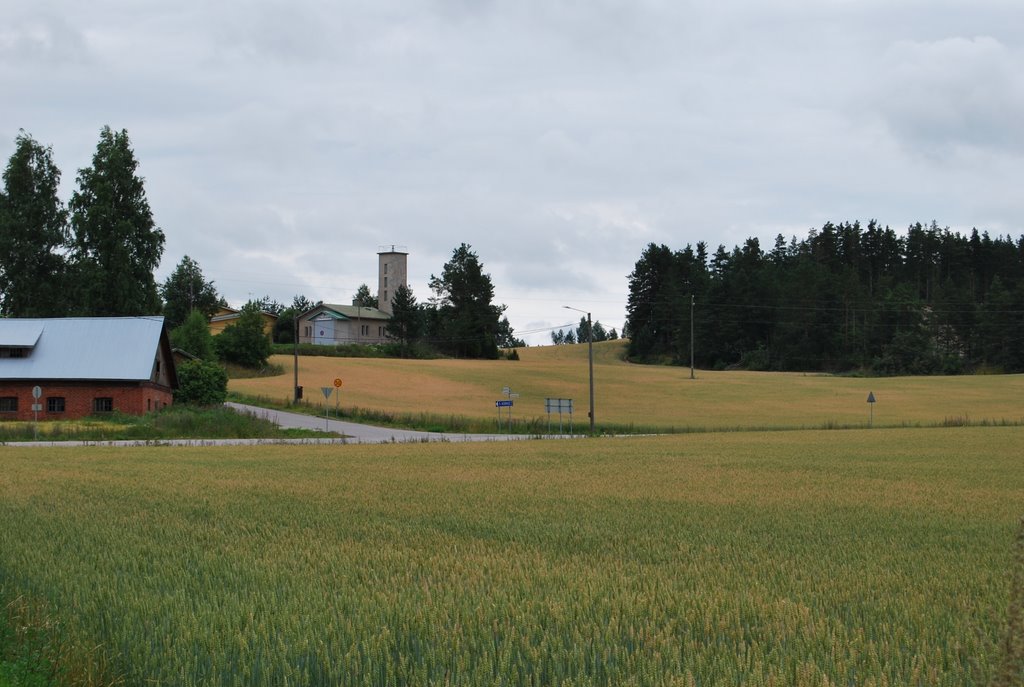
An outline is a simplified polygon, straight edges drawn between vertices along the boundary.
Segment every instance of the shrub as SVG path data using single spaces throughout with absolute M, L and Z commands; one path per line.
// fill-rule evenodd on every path
M 171 342 L 173 346 L 201 359 L 211 361 L 216 359 L 214 348 L 213 338 L 209 331 L 207 319 L 200 310 L 192 310 L 182 325 L 174 329 L 170 333 Z
M 271 343 L 264 330 L 263 322 L 258 304 L 250 302 L 243 306 L 237 322 L 227 327 L 215 339 L 218 356 L 224 361 L 251 368 L 264 367 L 271 352 Z
M 178 375 L 179 387 L 174 393 L 175 402 L 198 405 L 220 405 L 226 400 L 228 376 L 223 367 L 216 363 L 200 360 L 186 361 L 178 367 Z

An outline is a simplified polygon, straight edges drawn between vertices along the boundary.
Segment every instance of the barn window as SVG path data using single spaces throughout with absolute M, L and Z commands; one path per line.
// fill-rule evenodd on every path
M 109 397 L 97 397 L 93 399 L 93 412 L 112 412 L 114 408 L 113 405 L 113 398 Z
M 0 397 L 0 412 L 16 412 L 18 408 L 18 397 Z
M 65 397 L 47 397 L 47 412 L 52 413 L 64 413 L 66 404 Z

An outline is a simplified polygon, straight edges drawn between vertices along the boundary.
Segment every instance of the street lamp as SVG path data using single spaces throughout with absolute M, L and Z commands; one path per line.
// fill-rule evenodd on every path
M 589 394 L 590 408 L 589 412 L 590 426 L 590 433 L 592 436 L 595 432 L 594 401 L 594 385 L 593 362 L 593 329 L 591 319 L 591 313 L 569 306 L 563 306 L 563 308 L 579 312 L 586 314 L 588 326 L 588 348 L 589 370 Z

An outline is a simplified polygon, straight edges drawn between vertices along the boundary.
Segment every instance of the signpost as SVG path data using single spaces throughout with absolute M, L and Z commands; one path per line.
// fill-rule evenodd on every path
M 869 391 L 869 394 L 867 400 L 870 409 L 869 416 L 869 428 L 873 426 L 873 407 L 876 402 L 873 392 Z
M 32 388 L 32 395 L 36 402 L 32 403 L 32 408 L 34 416 L 33 428 L 34 432 L 34 439 L 38 440 L 38 413 L 42 408 L 42 404 L 38 402 L 42 395 L 42 390 L 40 386 L 37 385 Z
M 504 386 L 502 389 L 502 394 L 506 396 L 507 400 L 501 401 L 503 400 L 496 401 L 496 406 L 498 410 L 498 425 L 500 430 L 501 422 L 501 408 L 508 408 L 508 430 L 511 434 L 512 424 L 512 414 L 513 400 L 519 397 L 519 393 L 514 393 L 510 387 Z
M 340 419 L 340 410 L 339 406 L 340 402 L 340 394 L 343 383 L 341 378 L 335 378 L 333 384 L 337 390 L 335 398 L 336 398 L 336 418 Z
M 563 433 L 562 416 L 563 412 L 568 413 L 570 421 L 570 434 L 573 434 L 573 399 L 551 398 L 545 398 L 545 409 L 548 415 L 548 429 L 550 435 L 551 427 L 551 414 L 557 412 L 559 416 L 559 434 Z
M 509 431 L 511 431 L 511 409 L 513 406 L 513 400 L 497 400 L 495 403 L 497 409 L 498 417 L 498 425 L 500 429 L 501 423 L 501 408 L 508 408 L 509 422 Z
M 329 386 L 320 388 L 325 398 L 325 400 L 329 400 L 332 393 L 334 393 L 335 389 L 333 386 Z M 325 431 L 329 431 L 328 430 L 329 406 L 325 405 Z

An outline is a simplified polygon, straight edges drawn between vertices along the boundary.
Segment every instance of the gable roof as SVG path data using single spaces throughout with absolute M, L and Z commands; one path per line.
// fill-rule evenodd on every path
M 390 320 L 391 316 L 377 308 L 371 307 L 322 303 L 300 315 L 300 319 L 308 319 L 322 312 L 333 319 L 364 320 L 380 320 L 385 321 Z
M 217 322 L 235 320 L 240 319 L 241 315 L 241 311 L 234 311 L 215 315 L 209 319 L 210 322 Z M 260 311 L 260 315 L 266 318 L 272 318 L 273 320 L 277 320 L 279 316 L 267 311 Z
M 144 381 L 152 379 L 156 357 L 161 346 L 166 346 L 168 354 L 170 350 L 163 317 L 121 317 L 26 319 L 0 318 L 0 347 L 29 349 L 25 357 L 0 357 L 0 380 L 79 380 Z M 26 341 L 26 332 L 39 332 L 33 344 L 19 346 L 9 342 Z

